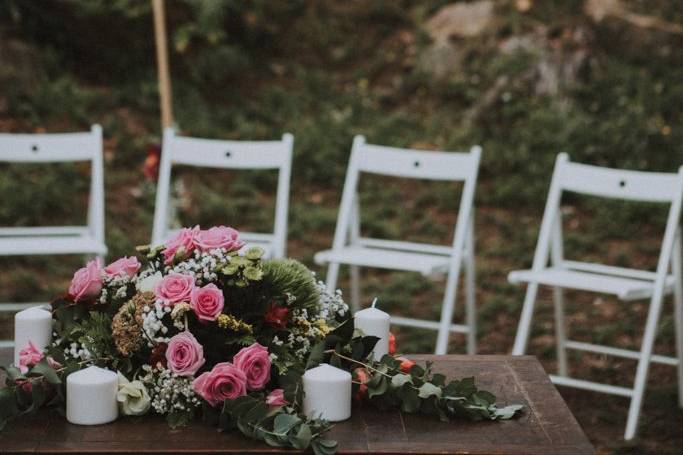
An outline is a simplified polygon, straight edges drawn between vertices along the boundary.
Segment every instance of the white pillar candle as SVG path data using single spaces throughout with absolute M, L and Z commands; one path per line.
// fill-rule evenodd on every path
M 118 376 L 114 371 L 92 366 L 71 374 L 67 377 L 66 410 L 67 420 L 72 423 L 82 425 L 97 425 L 112 422 L 118 417 L 117 393 L 118 389 Z
M 303 404 L 304 414 L 310 418 L 320 418 L 334 422 L 348 419 L 351 415 L 352 378 L 350 373 L 327 364 L 322 364 L 318 367 L 307 370 L 303 376 L 304 399 Z
M 378 299 L 373 300 L 373 301 L 372 307 L 359 311 L 354 314 L 354 323 L 356 328 L 362 331 L 365 336 L 374 336 L 380 338 L 371 353 L 371 357 L 378 361 L 389 351 L 390 315 L 374 307 Z
M 27 347 L 30 340 L 37 348 L 42 350 L 50 344 L 52 337 L 52 317 L 51 312 L 41 307 L 35 306 L 17 313 L 14 319 L 14 365 L 19 366 L 19 352 Z

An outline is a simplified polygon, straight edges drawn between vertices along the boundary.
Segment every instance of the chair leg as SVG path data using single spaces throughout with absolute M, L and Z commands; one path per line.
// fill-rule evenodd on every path
M 675 278 L 674 295 L 674 321 L 676 341 L 676 350 L 678 361 L 678 395 L 679 407 L 683 408 L 683 278 L 682 273 L 680 237 L 677 237 L 674 246 L 672 256 L 672 271 Z
M 554 287 L 553 289 L 555 322 L 556 344 L 558 367 L 558 375 L 566 377 L 568 374 L 567 358 L 565 345 L 566 341 L 566 328 L 564 314 L 564 290 L 559 287 Z
M 644 394 L 647 382 L 652 351 L 656 334 L 657 326 L 661 309 L 662 297 L 651 302 L 640 352 L 632 398 L 630 405 L 624 439 L 628 441 L 635 437 Z
M 467 353 L 475 356 L 477 348 L 477 324 L 476 301 L 476 269 L 473 249 L 473 245 L 470 245 L 466 262 L 465 280 L 466 304 L 466 323 L 469 330 L 467 334 Z
M 335 262 L 328 263 L 328 269 L 327 273 L 326 282 L 327 288 L 329 292 L 334 292 L 337 284 L 338 277 L 340 264 Z
M 538 288 L 538 283 L 530 283 L 527 288 L 526 294 L 514 344 L 512 355 L 524 355 L 529 337 L 533 314 Z
M 351 281 L 350 285 L 351 289 L 351 308 L 353 312 L 360 310 L 360 267 L 356 265 L 352 265 L 350 268 L 350 275 Z
M 446 289 L 442 305 L 440 324 L 438 331 L 435 349 L 435 355 L 443 355 L 447 354 L 448 346 L 450 335 L 450 326 L 452 322 L 457 290 L 457 281 L 454 276 L 449 276 L 446 285 Z

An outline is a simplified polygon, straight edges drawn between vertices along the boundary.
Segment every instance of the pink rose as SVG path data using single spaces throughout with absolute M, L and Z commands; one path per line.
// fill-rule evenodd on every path
M 76 301 L 90 299 L 97 297 L 102 289 L 102 271 L 100 258 L 88 262 L 86 266 L 76 271 L 72 279 L 69 289 L 69 295 Z
M 192 228 L 183 228 L 171 239 L 165 244 L 165 249 L 163 252 L 166 264 L 171 264 L 176 254 L 180 251 L 186 255 L 195 249 L 195 238 L 200 230 L 198 225 Z
M 192 376 L 205 362 L 203 354 L 203 347 L 189 331 L 185 331 L 176 335 L 170 339 L 165 355 L 168 368 L 174 373 L 181 376 Z
M 136 257 L 123 257 L 108 265 L 104 270 L 108 275 L 115 276 L 117 275 L 124 276 L 131 278 L 138 272 L 141 267 L 140 263 Z
M 216 364 L 210 372 L 205 372 L 193 381 L 193 390 L 213 407 L 217 406 L 227 399 L 234 399 L 247 394 L 246 385 L 247 380 L 245 375 L 241 370 L 231 363 L 226 362 Z
M 270 406 L 282 406 L 290 404 L 284 397 L 284 393 L 283 389 L 274 389 L 266 398 L 266 404 Z
M 223 292 L 215 284 L 209 284 L 203 287 L 196 287 L 191 291 L 190 305 L 199 320 L 204 321 L 214 321 L 221 313 L 224 307 L 224 299 Z
M 172 306 L 180 302 L 189 302 L 192 290 L 194 289 L 194 276 L 176 273 L 171 273 L 164 277 L 157 285 L 155 289 L 155 294 L 157 299 L 163 301 L 165 305 Z
M 195 245 L 200 249 L 204 251 L 219 248 L 224 248 L 228 251 L 233 251 L 238 250 L 245 244 L 239 238 L 239 232 L 231 227 L 219 226 L 217 227 L 213 227 L 207 230 L 202 230 L 195 236 Z
M 242 349 L 234 356 L 233 361 L 236 367 L 243 371 L 247 379 L 247 388 L 251 391 L 255 391 L 263 389 L 270 379 L 270 375 L 271 363 L 267 348 L 257 343 L 255 343 L 250 346 Z
M 28 345 L 20 351 L 19 356 L 19 368 L 22 373 L 26 373 L 29 367 L 31 367 L 35 365 L 41 361 L 43 357 L 43 352 L 39 349 L 30 341 L 29 341 Z

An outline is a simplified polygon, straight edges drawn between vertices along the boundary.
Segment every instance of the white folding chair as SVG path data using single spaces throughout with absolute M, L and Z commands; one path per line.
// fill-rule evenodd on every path
M 438 330 L 435 354 L 446 354 L 450 332 L 467 334 L 467 352 L 474 355 L 476 349 L 476 326 L 473 201 L 479 165 L 481 150 L 477 145 L 467 153 L 421 151 L 366 144 L 364 136 L 356 136 L 354 140 L 340 207 L 332 249 L 319 252 L 315 255 L 315 261 L 320 264 L 329 263 L 327 275 L 327 286 L 331 291 L 335 288 L 341 263 L 350 266 L 351 275 L 351 302 L 354 310 L 359 309 L 360 291 L 360 266 L 394 270 L 419 272 L 426 276 L 446 273 L 446 289 L 441 310 L 440 322 L 434 321 L 392 316 L 392 324 Z M 357 188 L 360 172 L 398 177 L 458 182 L 464 183 L 453 243 L 449 246 L 361 237 Z M 460 267 L 465 262 L 466 324 L 452 324 Z
M 102 140 L 102 128 L 98 125 L 93 125 L 90 132 L 58 134 L 0 134 L 0 162 L 13 163 L 45 163 L 91 161 L 91 175 L 87 221 L 87 226 L 0 227 L 0 256 L 18 256 L 80 254 L 95 255 L 103 257 L 107 251 L 104 235 L 104 194 Z M 1 312 L 14 312 L 36 305 L 36 303 L 2 303 L 0 307 Z M 12 346 L 12 341 L 0 341 L 0 346 Z
M 247 243 L 246 247 L 259 246 L 265 250 L 265 257 L 276 258 L 284 257 L 286 249 L 287 231 L 287 220 L 293 141 L 292 134 L 284 134 L 281 141 L 238 141 L 205 139 L 176 136 L 173 128 L 165 128 L 155 208 L 152 244 L 157 245 L 162 243 L 178 231 L 170 229 L 169 223 L 171 207 L 169 203 L 171 174 L 173 164 L 197 167 L 250 170 L 275 169 L 279 171 L 276 201 L 274 227 L 273 233 L 240 232 L 240 238 Z
M 678 371 L 679 404 L 683 407 L 683 364 L 680 360 L 683 355 L 683 288 L 681 278 L 681 251 L 679 222 L 683 192 L 683 168 L 676 174 L 631 171 L 603 168 L 570 162 L 568 154 L 560 154 L 557 159 L 531 270 L 516 271 L 509 273 L 509 281 L 513 283 L 528 282 L 524 303 L 512 355 L 523 355 L 526 349 L 538 287 L 544 285 L 553 287 L 555 324 L 558 362 L 558 375 L 552 375 L 551 379 L 556 384 L 627 397 L 631 399 L 625 434 L 626 441 L 635 436 L 648 374 L 650 362 L 676 366 Z M 669 204 L 670 208 L 660 254 L 655 272 L 566 260 L 563 255 L 560 203 L 563 191 L 607 198 Z M 565 334 L 563 288 L 611 294 L 624 301 L 651 299 L 640 352 L 569 340 Z M 568 374 L 566 349 L 585 351 L 639 360 L 633 389 L 572 378 Z M 675 306 L 676 358 L 652 354 L 663 298 L 673 291 Z

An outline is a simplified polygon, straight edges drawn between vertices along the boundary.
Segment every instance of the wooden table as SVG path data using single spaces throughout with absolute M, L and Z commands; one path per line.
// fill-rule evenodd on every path
M 513 420 L 498 422 L 469 422 L 457 421 L 443 423 L 432 417 L 403 414 L 397 411 L 381 412 L 369 406 L 356 407 L 350 420 L 335 425 L 328 435 L 339 442 L 339 453 L 357 454 L 362 453 L 404 454 L 413 453 L 490 454 L 593 454 L 593 448 L 535 357 L 481 356 L 434 356 L 422 355 L 412 357 L 419 361 L 431 360 L 435 362 L 434 370 L 453 377 L 477 376 L 477 385 L 496 394 L 500 403 L 524 403 L 526 408 L 522 416 Z M 0 453 L 242 453 L 273 453 L 279 451 L 264 444 L 248 440 L 236 433 L 223 434 L 198 422 L 180 430 L 170 430 L 159 417 L 127 418 L 103 426 L 85 427 L 73 425 L 54 415 L 42 414 L 12 422 L 0 436 Z M 5 365 L 9 357 L 6 352 L 0 360 Z

